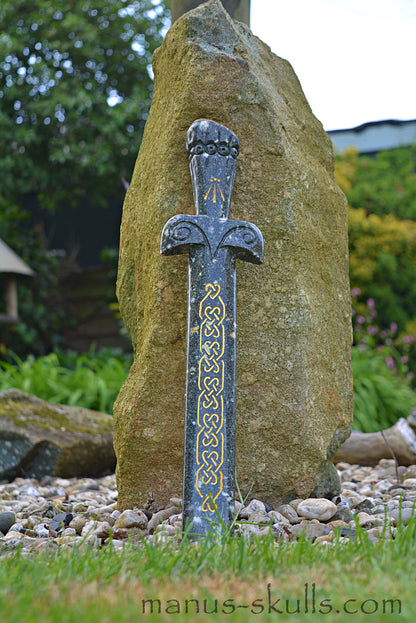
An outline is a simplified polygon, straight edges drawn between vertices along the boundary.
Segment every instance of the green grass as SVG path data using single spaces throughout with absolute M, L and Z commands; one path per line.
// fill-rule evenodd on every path
M 275 545 L 271 536 L 248 541 L 242 538 L 208 539 L 197 544 L 185 540 L 180 544 L 153 545 L 145 544 L 136 551 L 131 547 L 122 553 L 113 552 L 109 549 L 68 551 L 48 556 L 24 557 L 18 554 L 0 559 L 0 609 L 2 620 L 8 623 L 72 623 L 164 621 L 258 621 L 292 620 L 301 622 L 329 620 L 345 622 L 352 620 L 393 621 L 414 622 L 416 615 L 416 602 L 414 596 L 416 541 L 416 527 L 413 521 L 406 532 L 399 528 L 395 541 L 381 541 L 373 546 L 362 529 L 357 531 L 357 537 L 347 543 L 337 542 L 334 548 L 318 547 L 301 540 L 294 544 Z M 269 604 L 284 613 L 269 611 Z M 153 599 L 154 613 L 150 613 L 151 603 Z

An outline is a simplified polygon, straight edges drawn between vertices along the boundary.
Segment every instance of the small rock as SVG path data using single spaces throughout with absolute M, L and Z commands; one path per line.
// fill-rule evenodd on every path
M 349 505 L 346 503 L 339 503 L 341 504 L 337 505 L 337 510 L 335 514 L 333 515 L 332 519 L 335 520 L 339 520 L 343 521 L 347 523 L 353 518 Z
M 114 540 L 121 540 L 128 539 L 130 535 L 130 533 L 128 529 L 124 528 L 117 528 L 113 529 L 112 534 Z
M 358 484 L 356 483 L 345 480 L 342 480 L 342 485 L 343 489 L 345 489 L 349 491 L 356 491 L 358 488 Z
M 252 537 L 254 535 L 259 535 L 259 533 L 260 529 L 258 525 L 248 524 L 242 523 L 236 525 L 236 532 L 248 537 Z
M 375 490 L 381 493 L 386 493 L 392 488 L 393 484 L 393 483 L 389 480 L 384 479 L 376 483 L 375 488 Z
M 70 513 L 60 513 L 54 516 L 51 520 L 49 526 L 50 529 L 59 532 L 70 524 L 74 516 Z
M 273 524 L 279 524 L 283 526 L 289 527 L 292 523 L 283 515 L 279 512 L 273 510 L 266 514 L 271 518 L 272 525 Z M 299 523 L 300 519 L 298 517 L 298 522 L 296 523 Z
M 266 506 L 262 501 L 255 499 L 254 499 L 250 501 L 250 502 L 246 507 L 246 512 L 247 510 L 249 517 L 251 513 L 256 512 L 266 512 Z
M 282 524 L 278 523 L 274 523 L 271 528 L 272 532 L 276 538 L 280 539 L 284 539 L 287 535 L 287 534 Z
M 378 527 L 370 528 L 367 532 L 368 535 L 371 535 L 377 538 L 381 538 L 386 539 L 394 538 L 395 534 L 395 529 L 394 529 L 390 526 L 387 526 L 383 527 Z
M 168 536 L 172 536 L 178 533 L 178 528 L 175 526 L 169 524 L 163 523 L 156 526 L 155 530 L 155 534 L 158 533 L 162 533 L 167 535 Z
M 35 546 L 35 549 L 36 553 L 41 554 L 47 552 L 56 552 L 59 547 L 57 542 L 53 539 L 49 539 L 47 540 L 45 539 Z
M 289 502 L 289 504 L 297 513 L 297 508 L 299 504 L 304 500 L 302 499 L 294 499 Z
M 110 515 L 114 512 L 114 508 L 110 505 L 108 505 L 101 507 L 97 508 L 96 513 L 98 516 L 105 515 L 105 514 Z
M 49 537 L 49 531 L 48 527 L 45 526 L 45 524 L 40 524 L 36 526 L 35 525 L 34 530 L 35 532 L 39 538 L 45 538 Z
M 370 515 L 364 512 L 359 512 L 357 517 L 359 524 L 362 528 L 366 529 L 379 526 L 383 526 L 385 523 L 385 519 L 380 516 Z
M 121 540 L 115 539 L 111 539 L 113 540 L 107 539 L 109 540 L 106 540 L 105 544 L 112 548 L 112 550 L 116 552 L 120 552 L 124 550 L 126 546 L 126 543 Z
M 73 506 L 73 512 L 76 513 L 81 513 L 86 512 L 88 508 L 88 504 L 82 503 L 78 503 Z
M 343 528 L 348 528 L 348 523 L 347 523 L 342 520 L 335 519 L 328 522 L 326 525 L 333 531 L 341 530 Z
M 343 489 L 341 493 L 341 497 L 346 500 L 350 507 L 350 508 L 354 508 L 364 500 L 365 498 L 361 495 L 353 491 L 347 489 Z M 344 482 L 342 486 L 345 486 Z
M 347 527 L 342 527 L 340 533 L 339 533 L 341 537 L 346 537 L 355 538 L 356 534 L 355 524 L 356 523 L 352 522 L 352 525 Z
M 170 498 L 170 503 L 171 505 L 180 509 L 182 508 L 182 499 L 177 497 L 174 497 Z
M 365 498 L 365 499 L 358 503 L 355 507 L 357 511 L 361 512 L 366 512 L 371 511 L 375 508 L 376 504 L 376 501 L 372 498 Z
M 91 521 L 87 521 L 82 529 L 81 534 L 81 536 L 85 537 L 93 533 L 98 525 L 98 521 L 94 520 L 89 520 Z
M 114 528 L 133 528 L 146 529 L 148 524 L 148 520 L 145 514 L 141 511 L 132 510 L 128 509 L 121 513 L 121 515 L 115 520 Z
M 175 525 L 175 523 L 179 522 L 182 524 L 183 515 L 182 513 L 178 513 L 180 514 L 171 515 L 168 520 L 168 523 L 172 525 Z
M 1 538 L 1 542 L 5 543 L 9 543 L 14 542 L 18 543 L 22 542 L 25 537 L 23 533 L 15 531 L 10 531 L 9 529 L 9 531 L 5 536 Z
M 324 521 L 332 518 L 337 511 L 337 506 L 329 500 L 322 498 L 310 498 L 305 500 L 304 500 L 298 505 L 297 510 L 298 515 L 311 519 L 316 519 Z
M 264 524 L 268 525 L 272 522 L 272 518 L 268 516 L 268 515 L 265 511 L 255 511 L 250 514 L 248 520 L 250 523 L 257 524 Z
M 336 464 L 336 466 L 337 470 L 341 471 L 348 470 L 352 467 L 351 466 L 349 463 L 344 462 L 340 462 Z
M 70 535 L 65 535 L 58 537 L 55 540 L 58 545 L 62 545 L 75 544 L 75 543 L 81 541 L 76 536 Z
M 7 534 L 11 532 L 15 532 L 23 534 L 25 531 L 25 529 L 22 523 L 14 523 L 9 529 Z
M 290 504 L 284 504 L 279 506 L 278 505 L 277 511 L 284 517 L 292 524 L 296 524 L 300 522 L 300 519 L 297 512 L 296 511 Z
M 306 539 L 314 539 L 321 536 L 327 535 L 331 532 L 327 525 L 319 523 L 305 523 L 307 524 L 295 525 L 290 528 L 291 535 L 298 539 L 302 535 L 304 535 Z
M 74 528 L 66 527 L 62 532 L 62 536 L 66 537 L 69 536 L 77 536 L 77 533 L 75 529 Z
M 2 511 L 4 512 L 0 512 L 0 530 L 3 534 L 7 534 L 7 533 L 11 527 L 16 522 L 16 518 L 14 513 L 10 511 Z
M 243 506 L 242 502 L 238 501 L 235 501 L 234 506 L 234 512 L 235 516 L 238 516 L 240 512 L 243 507 Z
M 173 515 L 178 514 L 179 508 L 173 506 L 161 510 L 153 514 L 151 518 L 148 522 L 147 527 L 149 534 L 153 532 L 157 525 L 168 519 Z
M 400 523 L 404 525 L 408 524 L 411 517 L 416 517 L 416 511 L 412 508 L 403 508 L 397 509 L 392 510 L 391 515 L 391 519 L 394 526 L 396 526 Z
M 104 521 L 100 521 L 97 525 L 92 533 L 92 534 L 96 535 L 99 539 L 105 539 L 109 537 L 111 530 L 112 532 L 112 527 L 108 522 Z
M 75 529 L 77 534 L 81 535 L 83 529 L 87 521 L 86 517 L 80 516 L 82 515 L 76 515 L 72 520 L 68 526 L 74 529 Z

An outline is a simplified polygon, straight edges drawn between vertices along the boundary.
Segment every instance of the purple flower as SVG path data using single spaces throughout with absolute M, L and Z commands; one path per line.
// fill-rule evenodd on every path
M 409 360 L 408 356 L 403 356 L 402 358 L 401 356 L 401 361 L 402 363 L 407 364 Z
M 379 327 L 375 326 L 369 326 L 367 329 L 368 334 L 373 336 L 376 335 L 379 329 Z
M 359 324 L 364 324 L 365 320 L 364 316 L 358 316 L 357 319 L 356 319 Z
M 388 346 L 392 345 L 392 340 L 391 338 L 387 338 L 385 341 L 385 344 Z
M 415 340 L 415 336 L 411 335 L 407 335 L 403 337 L 403 342 L 409 344 L 415 343 L 414 342 Z
M 390 328 L 393 333 L 395 333 L 396 332 L 398 327 L 397 323 L 394 322 L 390 324 Z
M 351 291 L 351 296 L 357 296 L 361 294 L 361 292 L 360 288 L 353 288 Z
M 374 299 L 370 298 L 368 299 L 367 300 L 367 306 L 371 309 L 372 309 L 376 306 L 375 305 Z
M 393 368 L 395 367 L 395 362 L 393 358 L 391 357 L 387 357 L 385 360 L 386 363 L 388 367 L 392 369 Z

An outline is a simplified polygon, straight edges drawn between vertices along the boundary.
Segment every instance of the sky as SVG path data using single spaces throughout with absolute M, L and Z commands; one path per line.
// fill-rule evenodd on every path
M 306 97 L 315 115 L 322 123 L 326 130 L 352 128 L 367 122 L 389 119 L 411 120 L 416 118 L 416 0 L 251 0 L 251 31 L 267 43 L 275 54 L 289 61 L 297 74 Z

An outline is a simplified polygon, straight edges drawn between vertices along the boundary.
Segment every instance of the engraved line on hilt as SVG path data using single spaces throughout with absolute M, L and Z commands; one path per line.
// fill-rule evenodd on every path
M 224 388 L 224 364 L 223 357 L 225 349 L 225 331 L 224 327 L 225 311 L 225 305 L 220 295 L 221 287 L 218 283 L 208 283 L 205 287 L 206 293 L 199 306 L 199 316 L 202 321 L 200 332 L 200 351 L 201 357 L 199 365 L 198 387 L 199 391 L 197 413 L 198 427 L 199 431 L 197 437 L 196 459 L 198 467 L 196 474 L 196 489 L 202 500 L 201 507 L 203 511 L 215 512 L 217 499 L 223 489 L 223 476 L 222 467 L 224 459 L 224 406 L 222 393 Z

